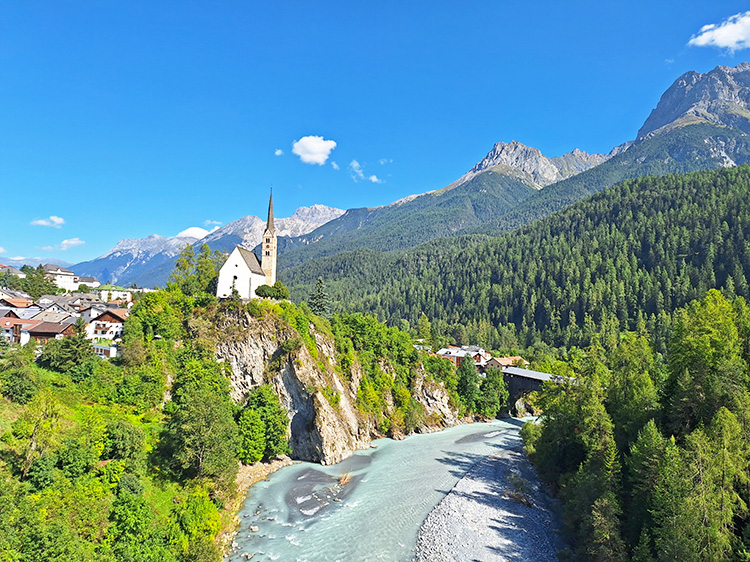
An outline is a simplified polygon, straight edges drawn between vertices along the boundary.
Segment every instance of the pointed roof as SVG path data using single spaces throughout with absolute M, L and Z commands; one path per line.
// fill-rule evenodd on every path
M 269 201 L 268 216 L 266 230 L 273 233 L 275 230 L 273 213 L 273 209 L 272 188 Z

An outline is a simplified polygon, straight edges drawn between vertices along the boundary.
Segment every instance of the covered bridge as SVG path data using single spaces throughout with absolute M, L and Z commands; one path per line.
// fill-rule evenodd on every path
M 557 375 L 512 366 L 502 369 L 503 376 L 509 395 L 509 402 L 512 406 L 519 398 L 532 391 L 537 391 L 542 389 L 542 384 L 546 381 L 562 382 L 563 378 Z

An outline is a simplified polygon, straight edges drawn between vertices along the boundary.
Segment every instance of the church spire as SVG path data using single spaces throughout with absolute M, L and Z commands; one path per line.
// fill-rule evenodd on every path
M 271 189 L 271 195 L 269 200 L 268 217 L 266 228 L 262 240 L 261 268 L 266 276 L 266 285 L 273 286 L 276 280 L 277 244 L 277 235 L 275 230 L 273 212 L 273 198 Z
M 273 212 L 273 200 L 272 187 L 271 190 L 268 211 L 268 215 L 266 231 L 271 232 L 275 232 Z

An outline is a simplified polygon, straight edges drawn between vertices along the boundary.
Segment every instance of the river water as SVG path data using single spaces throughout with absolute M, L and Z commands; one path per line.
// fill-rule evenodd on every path
M 358 452 L 337 465 L 325 466 L 309 463 L 301 463 L 283 468 L 252 487 L 240 515 L 241 525 L 235 540 L 239 544 L 227 559 L 238 562 L 253 554 L 252 561 L 280 560 L 284 561 L 408 561 L 413 557 L 417 534 L 424 519 L 456 483 L 477 461 L 498 450 L 519 445 L 521 421 L 509 419 L 457 426 L 437 433 L 411 436 L 401 442 L 383 438 L 374 442 L 375 448 Z M 347 484 L 341 485 L 338 478 L 347 472 L 351 478 Z

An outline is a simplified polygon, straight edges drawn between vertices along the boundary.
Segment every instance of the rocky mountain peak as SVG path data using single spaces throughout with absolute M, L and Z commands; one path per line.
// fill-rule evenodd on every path
M 658 132 L 681 126 L 702 122 L 733 127 L 750 133 L 750 63 L 744 62 L 734 67 L 719 66 L 704 74 L 693 71 L 688 72 L 677 78 L 670 88 L 663 94 L 659 102 L 639 131 L 637 138 L 641 140 Z
M 468 181 L 477 175 L 490 170 L 518 177 L 533 187 L 539 189 L 593 167 L 608 159 L 609 155 L 589 154 L 577 148 L 570 152 L 558 157 L 549 158 L 543 155 L 539 149 L 527 146 L 515 140 L 508 143 L 500 142 L 495 144 L 492 150 L 466 174 L 453 185 L 459 185 Z

